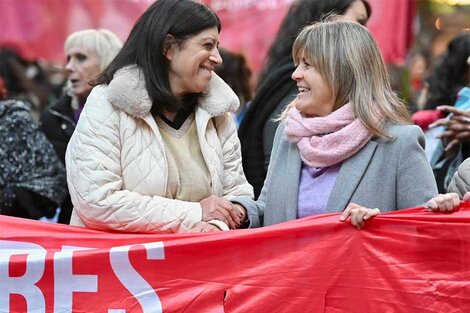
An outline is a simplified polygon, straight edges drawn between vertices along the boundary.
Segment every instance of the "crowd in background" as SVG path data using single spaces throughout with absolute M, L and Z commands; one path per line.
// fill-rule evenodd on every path
M 95 86 L 105 83 L 111 86 L 114 74 L 131 64 L 127 59 L 136 52 L 125 44 L 123 52 L 115 59 L 123 45 L 117 36 L 106 30 L 84 30 L 70 35 L 64 45 L 64 53 L 68 62 L 63 66 L 44 62 L 40 60 L 26 60 L 12 47 L 0 47 L 0 85 L 1 89 L 0 118 L 0 214 L 36 219 L 44 218 L 69 224 L 73 208 L 67 186 L 65 172 L 67 146 L 74 132 L 88 97 Z M 213 54 L 214 71 L 234 90 L 240 104 L 233 117 L 239 130 L 243 167 L 247 180 L 254 188 L 255 199 L 260 195 L 268 172 L 275 132 L 280 122 L 277 118 L 298 93 L 298 81 L 294 80 L 294 64 L 298 65 L 299 60 L 292 60 L 292 48 L 296 35 L 307 25 L 321 19 L 324 14 L 333 11 L 365 26 L 372 13 L 367 1 L 358 0 L 316 1 L 304 0 L 292 6 L 266 59 L 266 66 L 255 83 L 256 74 L 251 71 L 243 54 L 220 48 L 220 63 Z M 453 202 L 463 199 L 470 186 L 470 171 L 467 159 L 470 155 L 470 32 L 464 30 L 449 42 L 444 53 L 437 57 L 431 57 L 431 52 L 425 49 L 411 50 L 405 70 L 407 74 L 399 84 L 392 84 L 397 94 L 405 101 L 413 122 L 423 130 L 426 140 L 426 155 L 440 194 L 455 190 L 460 198 L 450 197 Z M 209 230 L 211 226 L 194 222 L 200 220 L 222 228 L 216 221 L 222 219 L 231 228 L 239 227 L 250 212 L 236 216 L 227 216 L 234 207 L 218 199 L 223 218 L 205 209 L 205 199 L 210 197 L 211 192 L 206 190 L 201 197 L 193 200 L 184 196 L 181 200 L 201 203 L 203 216 L 190 221 L 187 228 Z M 156 119 L 177 130 L 188 120 L 199 117 L 192 110 L 199 105 L 200 98 L 183 97 L 184 101 L 178 109 L 168 111 L 184 117 L 180 126 L 167 121 L 163 112 L 151 112 Z M 227 183 L 222 181 L 220 196 L 243 190 L 238 196 L 250 196 L 250 192 L 243 188 L 245 181 L 237 166 L 232 173 L 240 185 L 228 187 Z M 152 98 L 164 99 L 171 109 L 173 95 L 156 95 L 149 92 Z M 145 84 L 154 83 L 161 78 L 155 78 L 144 70 Z M 172 66 L 175 62 L 170 59 L 166 75 L 183 70 Z M 256 207 L 252 202 L 239 199 L 235 206 Z M 174 220 L 166 220 L 165 227 L 160 226 L 155 229 L 173 229 Z M 179 38 L 171 38 L 177 44 L 189 38 L 185 32 Z M 134 189 L 128 193 L 133 197 L 133 201 L 143 201 Z M 215 175 L 202 169 L 201 176 L 214 180 Z M 174 165 L 169 171 L 179 169 L 179 157 L 174 157 Z M 226 125 L 217 130 L 229 131 L 228 121 L 216 120 Z M 215 18 L 214 23 L 200 30 L 217 29 L 217 23 Z M 174 138 L 162 138 L 168 146 L 175 143 Z M 438 200 L 434 200 L 429 205 L 434 208 L 442 200 Z M 107 198 L 105 203 L 95 205 L 115 205 Z M 76 195 L 76 205 L 85 201 Z M 82 187 L 78 181 L 71 181 L 76 188 Z M 91 107 L 85 118 L 92 119 Z M 86 226 L 100 224 L 95 220 Z M 80 140 L 76 138 L 74 144 L 78 146 Z M 179 195 L 173 194 L 171 198 L 178 199 Z M 350 11 L 360 5 L 359 11 Z M 124 114 L 114 112 L 110 109 L 109 114 Z M 131 39 L 139 34 L 131 33 Z M 165 48 L 171 53 L 171 45 Z M 202 163 L 206 154 L 202 151 Z M 186 112 L 182 107 L 192 108 Z M 171 197 L 163 192 L 162 197 Z M 172 202 L 169 206 L 180 205 Z M 89 184 L 99 184 L 93 180 Z

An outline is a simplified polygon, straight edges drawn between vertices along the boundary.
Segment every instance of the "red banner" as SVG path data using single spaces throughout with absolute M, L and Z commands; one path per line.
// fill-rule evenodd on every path
M 62 225 L 5 217 L 0 217 L 0 312 L 104 312 L 113 313 L 138 312 L 381 312 L 470 312 L 470 203 L 452 214 L 434 214 L 419 208 L 384 214 L 369 221 L 363 230 L 357 230 L 347 223 L 340 222 L 337 214 L 316 216 L 265 228 L 215 233 L 156 235 L 109 233 Z

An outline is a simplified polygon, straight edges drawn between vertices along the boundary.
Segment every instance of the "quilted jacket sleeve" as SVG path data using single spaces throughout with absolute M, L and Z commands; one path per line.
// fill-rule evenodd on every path
M 105 87 L 95 87 L 88 98 L 86 106 L 81 115 L 80 120 L 68 146 L 66 154 L 67 180 L 75 212 L 82 220 L 86 226 L 91 228 L 129 232 L 154 233 L 161 232 L 186 232 L 202 219 L 202 211 L 199 203 L 174 200 L 158 196 L 149 196 L 126 190 L 122 178 L 121 153 L 121 139 L 119 135 L 120 122 L 119 113 L 107 100 Z
M 466 192 L 470 191 L 470 158 L 467 158 L 464 162 L 460 164 L 450 183 L 447 191 L 457 193 L 462 200 Z
M 241 196 L 253 199 L 254 195 L 253 192 L 253 188 L 248 182 L 243 171 L 241 151 L 240 142 L 237 133 L 236 125 L 230 113 L 226 113 L 223 117 L 219 117 L 217 121 L 217 129 L 220 131 L 219 136 L 221 140 L 223 155 L 224 176 L 223 179 L 223 197 L 229 200 L 235 197 Z

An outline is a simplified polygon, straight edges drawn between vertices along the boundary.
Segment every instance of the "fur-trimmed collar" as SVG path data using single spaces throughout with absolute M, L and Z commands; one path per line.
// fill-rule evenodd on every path
M 152 105 L 147 91 L 145 87 L 145 83 L 142 72 L 138 66 L 135 65 L 131 66 L 127 66 L 117 71 L 114 76 L 108 87 L 108 100 L 115 106 L 132 116 L 142 118 L 149 113 Z M 213 73 L 208 91 L 198 105 L 205 109 L 211 116 L 218 116 L 230 111 L 235 112 L 239 106 L 239 101 L 237 96 L 232 90 L 220 77 Z

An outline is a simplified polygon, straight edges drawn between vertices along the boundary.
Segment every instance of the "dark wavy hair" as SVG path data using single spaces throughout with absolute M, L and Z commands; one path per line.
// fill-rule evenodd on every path
M 24 73 L 27 62 L 15 49 L 4 47 L 0 47 L 0 73 L 3 78 L 5 88 L 12 94 L 17 94 L 22 93 L 28 91 L 27 80 Z
M 470 67 L 467 63 L 470 53 L 470 32 L 466 32 L 457 36 L 449 43 L 447 51 L 438 62 L 426 80 L 428 84 L 428 91 L 427 98 L 425 102 L 424 109 L 434 109 L 440 105 L 454 105 L 457 98 L 458 91 L 469 84 Z
M 243 54 L 237 53 L 221 48 L 219 51 L 223 61 L 222 65 L 216 67 L 215 72 L 230 86 L 240 99 L 241 105 L 242 106 L 252 98 L 252 92 L 250 84 L 250 81 L 252 73 Z
M 322 17 L 331 13 L 339 15 L 343 15 L 354 1 L 361 1 L 365 6 L 368 18 L 372 15 L 371 7 L 367 0 L 298 0 L 292 4 L 282 22 L 275 39 L 267 55 L 267 62 L 263 70 L 260 75 L 258 87 L 273 69 L 277 67 L 279 62 L 285 62 L 286 59 L 291 59 L 292 53 L 292 47 L 296 37 L 304 27 L 322 19 Z M 360 22 L 365 26 L 367 20 Z
M 182 101 L 172 93 L 169 81 L 169 62 L 165 55 L 167 35 L 171 35 L 173 40 L 170 44 L 181 44 L 187 39 L 196 35 L 209 28 L 216 27 L 220 34 L 221 26 L 219 18 L 212 10 L 203 4 L 189 0 L 158 0 L 153 3 L 141 16 L 133 27 L 127 40 L 118 54 L 92 85 L 109 84 L 116 71 L 126 66 L 135 64 L 139 66 L 143 73 L 148 94 L 153 103 L 151 113 L 158 113 L 168 111 L 173 112 L 178 110 L 182 105 Z

